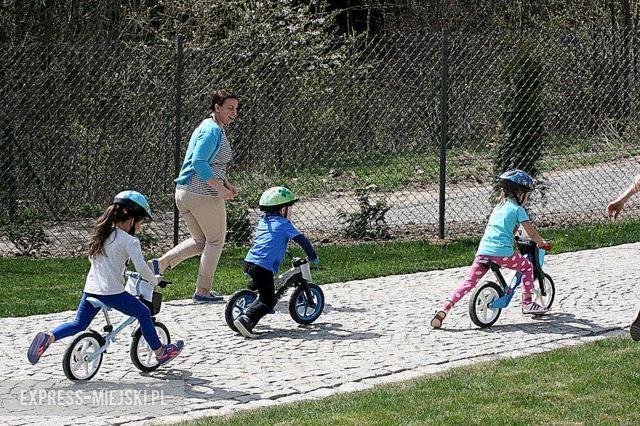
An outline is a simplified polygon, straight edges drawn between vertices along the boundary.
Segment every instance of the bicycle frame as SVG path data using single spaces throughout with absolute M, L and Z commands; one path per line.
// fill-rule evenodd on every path
M 97 350 L 88 356 L 86 361 L 91 362 L 104 353 L 112 342 L 116 341 L 116 336 L 127 327 L 136 321 L 137 321 L 135 317 L 128 317 L 119 322 L 114 329 L 113 324 L 112 326 L 108 312 L 111 308 L 99 300 L 92 297 L 87 298 L 87 300 L 91 305 L 97 308 L 100 308 L 104 315 L 106 324 L 103 329 L 109 333 L 103 337 L 106 342 Z M 140 295 L 142 291 L 141 287 L 142 281 L 145 281 L 140 274 L 128 271 L 124 274 L 135 280 L 131 290 Z
M 99 349 L 94 352 L 87 358 L 87 362 L 90 362 L 97 358 L 101 353 L 105 352 L 111 343 L 116 340 L 116 336 L 121 332 L 127 327 L 137 320 L 133 317 L 128 317 L 119 322 L 116 327 L 105 336 L 104 335 L 105 342 Z M 111 324 L 106 308 L 105 310 L 106 305 L 102 304 L 103 305 L 102 310 L 104 314 L 107 325 L 105 326 L 105 330 L 113 327 Z
M 278 277 L 274 282 L 274 287 L 276 290 L 275 296 L 278 301 L 289 288 L 310 282 L 311 274 L 310 276 L 309 265 L 304 259 L 292 258 L 293 266 Z M 306 285 L 304 291 L 311 308 L 315 308 L 315 304 L 313 301 L 313 296 Z M 307 267 L 307 270 L 302 269 Z
M 506 282 L 499 268 L 491 268 L 503 289 L 504 289 L 504 295 L 488 304 L 488 308 L 497 309 L 506 308 L 509 304 L 521 282 L 522 272 L 516 272 L 515 278 L 513 286 L 509 286 Z M 544 274 L 542 270 L 542 266 L 544 257 L 544 250 L 540 249 L 537 248 L 530 253 L 523 254 L 525 257 L 531 261 L 534 267 L 534 279 L 538 279 L 539 284 L 543 280 Z M 545 290 L 543 285 L 540 285 L 540 291 L 542 296 L 546 296 Z

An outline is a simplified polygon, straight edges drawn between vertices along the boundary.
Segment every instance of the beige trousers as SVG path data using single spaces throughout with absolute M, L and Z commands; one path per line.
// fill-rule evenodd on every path
M 211 288 L 224 243 L 226 232 L 226 216 L 225 203 L 222 197 L 215 197 L 199 195 L 180 189 L 176 189 L 175 198 L 176 204 L 192 236 L 170 250 L 159 259 L 161 272 L 174 267 L 186 259 L 201 254 L 199 270 L 196 283 L 197 287 L 207 289 Z

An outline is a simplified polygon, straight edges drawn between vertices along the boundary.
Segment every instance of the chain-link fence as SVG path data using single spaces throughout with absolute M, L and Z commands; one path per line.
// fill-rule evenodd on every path
M 369 236 L 457 237 L 480 234 L 491 208 L 495 172 L 517 166 L 533 171 L 542 185 L 529 208 L 537 224 L 570 225 L 601 221 L 605 206 L 640 172 L 639 34 L 620 35 L 576 30 L 564 34 L 450 33 L 400 35 L 319 45 L 281 40 L 226 40 L 211 46 L 101 44 L 97 45 L 25 44 L 2 45 L 0 132 L 0 253 L 7 255 L 20 252 L 47 255 L 77 255 L 83 253 L 94 219 L 118 191 L 133 188 L 149 196 L 156 219 L 142 236 L 146 245 L 159 251 L 186 237 L 185 225 L 177 219 L 173 205 L 174 180 L 191 132 L 208 111 L 210 93 L 217 87 L 232 88 L 240 97 L 240 115 L 226 130 L 235 153 L 230 177 L 242 192 L 238 200 L 228 203 L 228 242 L 246 244 L 259 213 L 255 209 L 260 192 L 273 185 L 289 186 L 301 197 L 293 221 L 314 240 L 326 242 Z M 631 203 L 628 214 L 638 215 Z

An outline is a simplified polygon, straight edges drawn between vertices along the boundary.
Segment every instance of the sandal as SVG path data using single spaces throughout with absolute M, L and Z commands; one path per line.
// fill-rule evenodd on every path
M 445 318 L 447 314 L 445 311 L 437 311 L 435 315 L 431 321 L 431 326 L 434 328 L 441 328 L 442 326 L 443 321 Z

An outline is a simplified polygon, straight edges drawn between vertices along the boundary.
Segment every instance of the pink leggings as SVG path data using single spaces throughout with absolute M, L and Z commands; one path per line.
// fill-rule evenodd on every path
M 506 257 L 498 256 L 478 255 L 475 259 L 467 278 L 462 282 L 458 286 L 450 295 L 448 299 L 443 305 L 442 310 L 448 311 L 466 294 L 474 288 L 475 288 L 479 281 L 489 270 L 488 266 L 478 262 L 483 259 L 487 259 L 499 265 L 522 273 L 522 281 L 524 292 L 522 300 L 523 305 L 531 302 L 531 293 L 533 286 L 533 264 L 525 257 L 514 251 L 514 254 Z

